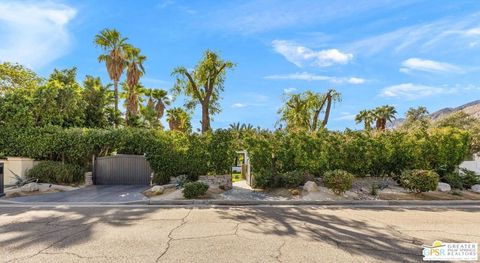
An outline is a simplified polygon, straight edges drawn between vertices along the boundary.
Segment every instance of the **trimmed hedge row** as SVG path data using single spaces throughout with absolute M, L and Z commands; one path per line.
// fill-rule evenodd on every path
M 402 171 L 415 169 L 434 170 L 441 174 L 452 172 L 468 155 L 470 143 L 470 136 L 467 132 L 454 128 L 437 128 L 424 131 L 411 131 L 363 132 L 353 131 L 337 132 L 321 131 L 317 133 L 288 133 L 281 131 L 273 133 L 269 132 L 251 133 L 243 137 L 242 144 L 250 154 L 252 166 L 256 175 L 271 177 L 277 175 L 298 170 L 305 171 L 315 176 L 322 176 L 325 172 L 333 170 L 344 170 L 358 176 L 365 176 L 400 175 Z
M 285 182 L 285 184 L 296 184 L 297 179 L 292 181 L 292 173 L 304 173 L 320 177 L 327 171 L 340 169 L 359 176 L 400 175 L 403 170 L 423 169 L 436 171 L 441 175 L 452 172 L 468 153 L 471 138 L 467 132 L 453 128 L 436 128 L 425 131 L 412 131 L 364 132 L 358 131 L 332 132 L 324 130 L 316 133 L 297 133 L 258 131 L 237 132 L 226 130 L 219 130 L 203 135 L 194 134 L 188 135 L 177 132 L 166 132 L 155 130 L 128 128 L 122 129 L 83 129 L 79 128 L 63 129 L 58 127 L 34 128 L 21 130 L 0 126 L 0 155 L 29 157 L 41 160 L 60 161 L 88 168 L 90 164 L 92 155 L 105 156 L 113 153 L 134 154 L 145 154 L 156 174 L 155 182 L 160 183 L 168 182 L 171 176 L 185 174 L 194 179 L 201 174 L 229 174 L 236 150 L 245 149 L 249 152 L 253 172 L 257 178 L 264 175 L 271 179 L 264 182 Z M 275 179 L 278 175 L 285 174 L 282 178 Z

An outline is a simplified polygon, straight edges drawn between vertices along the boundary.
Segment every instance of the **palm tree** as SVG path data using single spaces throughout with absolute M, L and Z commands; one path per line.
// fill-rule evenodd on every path
M 375 120 L 375 116 L 372 110 L 362 110 L 356 115 L 355 119 L 356 123 L 360 123 L 362 122 L 364 123 L 364 127 L 367 131 L 371 130 L 371 126 L 374 120 Z
M 146 59 L 146 56 L 140 54 L 141 50 L 130 45 L 125 46 L 126 55 L 127 75 L 127 80 L 126 82 L 129 90 L 127 100 L 126 108 L 127 112 L 125 116 L 128 124 L 128 118 L 137 116 L 139 108 L 138 101 L 138 93 L 134 91 L 139 85 L 139 79 L 145 72 L 143 64 Z
M 114 97 L 115 103 L 114 110 L 116 118 L 115 117 L 114 127 L 118 126 L 118 103 L 119 101 L 118 84 L 126 66 L 125 59 L 125 50 L 127 38 L 122 37 L 118 31 L 114 29 L 105 29 L 95 36 L 94 43 L 99 47 L 106 53 L 99 55 L 98 60 L 100 62 L 105 62 L 107 70 L 109 77 L 113 82 L 114 86 Z
M 140 110 L 141 106 L 144 101 L 143 95 L 145 94 L 146 90 L 141 84 L 136 85 L 133 89 L 125 82 L 123 82 L 122 87 L 123 91 L 121 93 L 121 98 L 124 99 L 124 105 L 127 110 L 125 116 L 126 125 L 133 125 L 138 119 L 138 113 Z
M 152 93 L 152 98 L 155 99 L 155 109 L 157 114 L 157 118 L 160 119 L 163 117 L 166 106 L 170 105 L 171 101 L 168 95 L 167 91 L 166 91 L 162 89 L 154 89 Z
M 178 107 L 175 107 L 168 110 L 167 111 L 167 122 L 168 120 L 170 130 L 174 131 L 189 132 L 191 131 L 191 118 L 189 114 L 184 110 L 183 109 Z
M 237 123 L 233 123 L 229 125 L 229 129 L 233 131 L 240 132 L 247 131 L 251 131 L 255 129 L 253 125 L 251 124 L 242 124 L 238 122 Z
M 394 118 L 395 120 L 395 115 L 397 112 L 393 106 L 385 105 L 384 106 L 378 107 L 374 110 L 374 112 L 376 120 L 376 129 L 379 130 L 384 131 L 386 128 L 386 122 L 391 122 Z
M 328 122 L 331 109 L 332 102 L 334 104 L 341 101 L 341 94 L 339 93 L 334 89 L 330 89 L 327 93 L 325 99 L 327 102 L 327 106 L 325 111 L 325 115 L 322 123 L 322 127 L 326 127 L 326 126 Z M 323 104 L 322 107 L 323 109 Z
M 308 105 L 307 101 L 303 98 L 302 94 L 289 94 L 285 105 L 277 112 L 282 115 L 280 121 L 284 121 L 287 125 L 287 129 L 292 130 L 308 130 L 310 125 L 310 115 L 308 109 Z

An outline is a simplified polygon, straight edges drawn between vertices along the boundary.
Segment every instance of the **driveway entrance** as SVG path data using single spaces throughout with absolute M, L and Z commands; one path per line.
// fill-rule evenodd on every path
M 39 195 L 11 198 L 8 200 L 19 202 L 121 202 L 144 201 L 150 200 L 141 193 L 148 188 L 148 186 L 138 185 L 95 185 L 76 190 L 64 192 L 52 193 Z

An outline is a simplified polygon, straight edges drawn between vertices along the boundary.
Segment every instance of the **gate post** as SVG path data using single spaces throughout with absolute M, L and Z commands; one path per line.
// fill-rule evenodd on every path
M 92 179 L 93 185 L 96 185 L 96 180 L 95 165 L 95 161 L 96 159 L 94 154 L 92 157 Z
M 4 163 L 0 163 L 0 197 L 3 197 L 5 195 L 4 190 Z

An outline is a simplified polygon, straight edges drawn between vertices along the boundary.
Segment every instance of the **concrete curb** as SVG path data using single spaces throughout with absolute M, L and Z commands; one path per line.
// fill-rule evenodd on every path
M 225 200 L 211 199 L 175 200 L 146 200 L 123 202 L 22 202 L 0 199 L 0 205 L 16 205 L 39 206 L 52 206 L 69 205 L 73 206 L 78 205 L 112 206 L 117 205 L 141 205 L 164 206 L 248 206 L 333 206 L 331 207 L 340 206 L 353 207 L 357 206 L 366 207 L 390 207 L 413 206 L 436 207 L 445 207 L 468 206 L 480 207 L 480 200 L 434 200 L 430 201 L 418 200 L 351 200 L 329 201 L 290 200 Z

